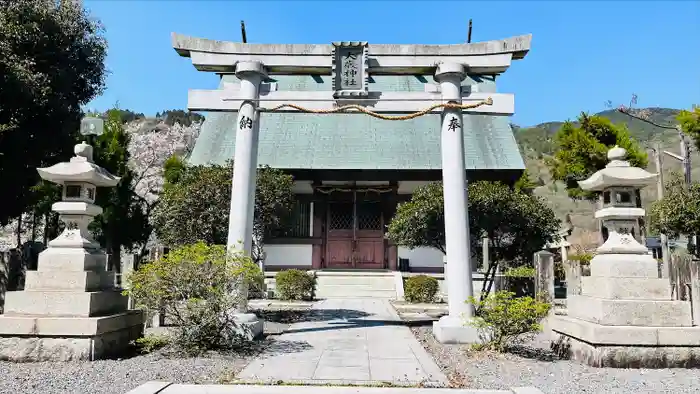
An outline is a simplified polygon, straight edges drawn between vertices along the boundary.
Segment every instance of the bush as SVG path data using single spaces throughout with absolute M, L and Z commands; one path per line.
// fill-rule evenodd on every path
M 284 300 L 311 300 L 314 298 L 315 284 L 315 275 L 298 269 L 291 269 L 278 272 L 275 277 L 276 281 L 275 286 L 277 298 Z
M 471 296 L 467 302 L 475 306 L 479 315 L 468 323 L 479 330 L 484 343 L 482 347 L 501 352 L 528 339 L 541 330 L 541 320 L 547 316 L 551 307 L 549 303 L 542 302 L 530 297 L 522 297 L 516 298 L 514 293 L 506 291 L 500 291 L 489 295 L 481 301 Z
M 536 274 L 535 268 L 526 266 L 518 266 L 520 267 L 509 268 L 504 274 L 506 277 L 513 278 L 534 278 Z
M 413 276 L 406 279 L 404 285 L 404 297 L 407 302 L 414 303 L 428 303 L 433 302 L 439 289 L 439 283 L 437 279 L 433 277 L 425 275 L 420 275 L 416 276 Z
M 248 338 L 240 330 L 234 320 L 234 310 L 247 302 L 245 295 L 238 293 L 236 289 L 245 288 L 260 277 L 259 268 L 246 256 L 240 253 L 227 254 L 225 246 L 217 245 L 210 246 L 200 242 L 172 250 L 164 257 L 144 265 L 127 277 L 128 288 L 125 292 L 133 297 L 138 308 L 144 309 L 149 317 L 154 315 L 159 309 L 164 309 L 166 315 L 174 320 L 173 344 L 176 349 L 189 353 L 198 353 L 210 349 L 231 348 L 241 344 Z

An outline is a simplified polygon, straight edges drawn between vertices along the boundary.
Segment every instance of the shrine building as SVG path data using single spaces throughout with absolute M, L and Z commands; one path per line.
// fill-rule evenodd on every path
M 209 112 L 189 161 L 192 165 L 222 164 L 238 155 L 236 145 L 241 121 L 239 111 L 245 105 L 249 87 L 240 77 L 252 72 L 259 73 L 257 97 L 259 120 L 257 140 L 257 164 L 281 169 L 293 176 L 296 199 L 293 224 L 285 233 L 265 241 L 265 270 L 299 269 L 363 269 L 394 270 L 409 265 L 412 272 L 443 272 L 443 253 L 431 248 L 408 249 L 394 245 L 385 238 L 386 227 L 400 202 L 408 200 L 416 187 L 443 179 L 441 136 L 444 115 L 439 108 L 409 120 L 387 120 L 356 112 L 322 114 L 310 113 L 289 106 L 275 110 L 288 104 L 324 111 L 348 104 L 360 103 L 373 111 L 389 116 L 404 115 L 422 110 L 441 101 L 441 88 L 435 77 L 439 63 L 455 64 L 461 79 L 460 93 L 463 104 L 491 98 L 492 104 L 463 110 L 464 167 L 468 182 L 480 180 L 513 182 L 521 176 L 525 166 L 511 128 L 509 116 L 514 112 L 514 95 L 496 92 L 498 77 L 508 69 L 512 61 L 524 58 L 530 48 L 531 35 L 525 35 L 502 40 L 457 45 L 384 45 L 362 42 L 349 42 L 312 45 L 249 44 L 208 40 L 173 34 L 173 46 L 179 55 L 190 58 L 196 70 L 220 74 L 219 88 L 215 90 L 190 90 L 188 104 L 189 110 Z

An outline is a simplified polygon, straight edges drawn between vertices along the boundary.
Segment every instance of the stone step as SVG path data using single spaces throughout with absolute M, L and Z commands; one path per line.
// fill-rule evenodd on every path
M 360 270 L 320 270 L 315 272 L 315 274 L 318 278 L 323 277 L 338 277 L 336 276 L 345 277 L 393 277 L 395 272 L 389 271 Z
M 397 294 L 393 291 L 373 291 L 371 292 L 364 292 L 360 293 L 356 292 L 349 293 L 343 292 L 328 292 L 316 293 L 316 298 L 319 299 L 342 298 L 367 298 L 390 299 L 395 299 Z
M 395 290 L 395 286 L 393 281 L 382 281 L 384 282 L 366 283 L 335 283 L 317 282 L 316 285 L 317 288 L 334 288 L 338 287 L 347 288 L 351 288 L 359 291 L 368 290 Z
M 318 284 L 329 285 L 376 285 L 391 284 L 392 288 L 394 285 L 394 277 L 367 277 L 351 276 L 347 277 L 343 276 L 336 276 L 332 277 L 319 277 L 315 280 Z

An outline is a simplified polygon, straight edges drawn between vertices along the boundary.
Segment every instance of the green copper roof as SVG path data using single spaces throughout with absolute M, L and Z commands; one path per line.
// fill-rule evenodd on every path
M 405 121 L 387 121 L 360 114 L 339 114 L 319 115 L 296 113 L 263 113 L 261 117 L 258 164 L 277 168 L 294 169 L 320 169 L 437 170 L 441 168 L 440 115 L 436 113 Z M 464 129 L 466 170 L 491 169 L 521 170 L 525 168 L 507 116 L 464 115 Z M 236 113 L 209 112 L 189 161 L 193 164 L 221 164 L 234 156 Z M 369 91 L 424 91 L 424 83 L 434 83 L 431 76 L 372 76 Z M 330 76 L 275 76 L 272 80 L 278 83 L 278 90 L 314 91 L 331 89 Z M 478 92 L 496 92 L 495 81 L 474 76 L 479 80 L 467 78 L 462 85 L 479 85 Z M 224 75 L 221 83 L 236 83 L 236 76 Z

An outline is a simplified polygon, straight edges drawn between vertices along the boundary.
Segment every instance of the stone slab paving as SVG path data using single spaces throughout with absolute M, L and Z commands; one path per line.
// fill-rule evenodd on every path
M 248 365 L 238 376 L 241 381 L 262 382 L 296 382 L 312 384 L 330 383 L 343 384 L 366 384 L 389 383 L 399 385 L 412 385 L 419 384 L 439 386 L 447 386 L 447 379 L 430 356 L 415 338 L 409 328 L 402 325 L 399 317 L 387 299 L 330 299 L 317 302 L 312 308 L 309 321 L 295 323 L 255 360 Z
M 150 382 L 126 394 L 250 394 L 542 394 L 542 392 L 534 388 L 528 387 L 515 388 L 508 390 L 485 390 L 463 389 L 417 388 L 388 388 L 366 387 L 346 387 L 318 386 L 314 387 L 242 385 L 193 385 L 173 384 L 157 382 Z

